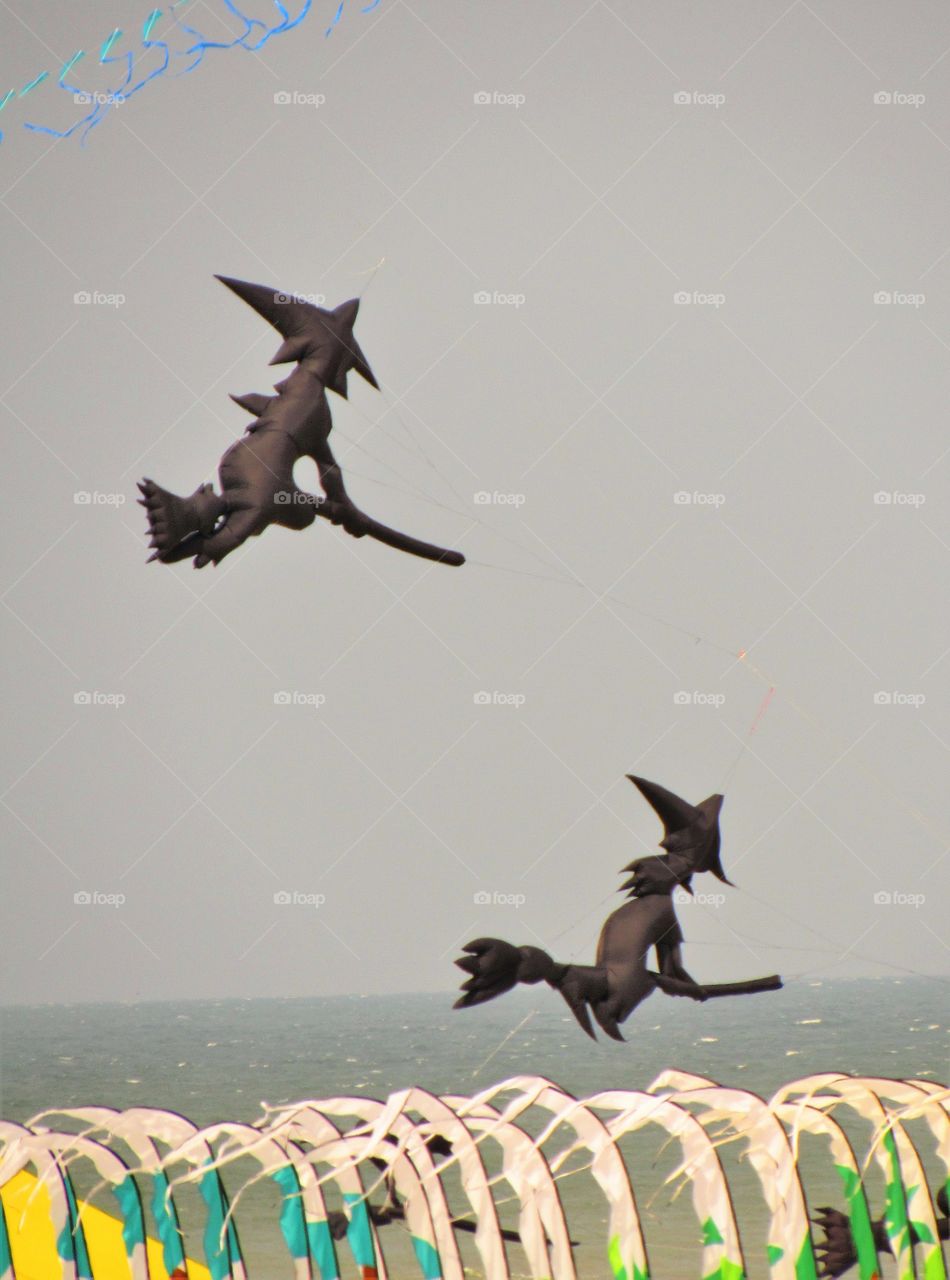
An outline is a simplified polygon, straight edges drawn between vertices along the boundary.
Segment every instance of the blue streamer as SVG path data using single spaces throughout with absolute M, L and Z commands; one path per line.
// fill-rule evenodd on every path
M 67 76 L 86 55 L 85 50 L 78 50 L 63 66 L 55 82 L 58 89 L 71 95 L 78 104 L 92 108 L 70 125 L 62 129 L 32 120 L 23 121 L 23 128 L 61 140 L 80 132 L 83 145 L 90 131 L 101 123 L 110 111 L 162 76 L 187 74 L 197 69 L 211 51 L 240 49 L 255 54 L 271 39 L 299 27 L 311 12 L 314 0 L 298 0 L 299 6 L 293 13 L 282 0 L 273 0 L 275 16 L 268 22 L 248 16 L 236 0 L 216 0 L 228 17 L 236 19 L 242 29 L 231 39 L 211 39 L 195 26 L 183 21 L 178 13 L 193 0 L 175 0 L 164 9 L 152 9 L 145 17 L 137 45 L 132 41 L 120 51 L 119 46 L 127 41 L 125 34 L 118 26 L 102 41 L 97 60 L 99 67 L 117 68 L 117 81 L 108 88 L 93 90 L 67 80 Z M 50 78 L 50 71 L 43 71 L 20 90 L 11 90 L 0 99 L 0 111 L 14 98 L 23 98 Z M 171 20 L 166 36 L 175 30 L 187 37 L 183 48 L 172 49 L 167 38 L 152 37 L 163 16 Z M 342 19 L 346 0 L 338 0 L 336 12 L 324 35 L 329 36 Z M 137 62 L 156 55 L 159 59 L 152 69 L 136 78 Z M 360 9 L 365 15 L 379 8 L 381 0 L 372 0 Z

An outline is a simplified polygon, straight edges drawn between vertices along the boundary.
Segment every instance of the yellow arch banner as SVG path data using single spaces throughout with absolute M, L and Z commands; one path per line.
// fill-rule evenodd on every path
M 16 1280 L 55 1280 L 62 1272 L 57 1252 L 48 1191 L 33 1174 L 23 1170 L 0 1189 L 0 1195 L 7 1224 Z M 81 1203 L 82 1222 L 94 1274 L 98 1280 L 130 1280 L 130 1269 L 125 1255 L 121 1221 L 95 1206 Z M 153 1280 L 171 1280 L 164 1266 L 161 1243 L 149 1236 L 147 1243 L 149 1273 Z M 188 1260 L 187 1280 L 210 1280 L 209 1270 L 202 1264 Z

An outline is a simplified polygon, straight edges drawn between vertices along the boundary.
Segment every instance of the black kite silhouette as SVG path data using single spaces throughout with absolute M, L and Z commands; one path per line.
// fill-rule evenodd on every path
M 621 887 L 631 899 L 608 917 L 601 932 L 594 966 L 557 963 L 545 950 L 532 946 L 516 946 L 495 938 L 478 938 L 462 948 L 467 954 L 454 962 L 469 976 L 454 1007 L 469 1008 L 499 996 L 519 983 L 532 984 L 544 981 L 561 993 L 583 1030 L 595 1039 L 590 1012 L 607 1036 L 623 1041 L 619 1026 L 654 990 L 698 1000 L 781 989 L 779 976 L 726 984 L 698 984 L 683 967 L 681 953 L 683 937 L 674 909 L 673 892 L 679 886 L 690 892 L 693 875 L 708 871 L 729 885 L 720 861 L 719 814 L 724 797 L 716 794 L 694 806 L 659 785 L 632 775 L 628 775 L 663 822 L 666 854 L 639 858 L 623 869 L 630 877 Z M 647 968 L 647 955 L 655 947 L 658 972 Z
M 296 363 L 291 375 L 275 386 L 276 395 L 248 394 L 231 398 L 254 417 L 244 436 L 227 450 L 219 463 L 220 496 L 209 483 L 201 486 L 188 498 L 173 494 L 146 478 L 139 485 L 149 524 L 152 559 L 171 564 L 192 557 L 196 569 L 220 561 L 250 537 L 260 535 L 272 523 L 298 531 L 311 526 L 318 516 L 329 519 L 355 537 L 369 536 L 395 548 L 434 561 L 456 566 L 465 563 L 462 554 L 418 540 L 371 519 L 352 502 L 329 444 L 332 421 L 326 390 L 347 397 L 347 373 L 355 371 L 376 388 L 377 382 L 352 332 L 360 303 L 354 298 L 330 311 L 268 287 L 220 276 L 216 277 L 280 331 L 283 341 L 270 364 Z M 293 466 L 302 457 L 311 457 L 317 465 L 324 496 L 308 494 L 296 487 Z

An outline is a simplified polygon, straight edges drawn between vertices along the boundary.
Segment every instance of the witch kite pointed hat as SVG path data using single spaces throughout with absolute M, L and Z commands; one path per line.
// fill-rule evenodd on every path
M 713 794 L 695 806 L 658 784 L 634 775 L 627 775 L 657 814 L 664 826 L 664 837 L 659 843 L 668 853 L 680 855 L 688 860 L 692 872 L 709 871 L 724 883 L 731 885 L 721 865 L 719 817 L 724 797 L 720 794 Z
M 379 385 L 353 333 L 353 328 L 359 311 L 359 299 L 351 299 L 330 310 L 270 287 L 219 275 L 216 278 L 250 306 L 279 332 L 284 340 L 271 361 L 271 365 L 297 361 L 317 377 L 324 386 L 347 398 L 347 374 L 352 368 L 377 390 Z

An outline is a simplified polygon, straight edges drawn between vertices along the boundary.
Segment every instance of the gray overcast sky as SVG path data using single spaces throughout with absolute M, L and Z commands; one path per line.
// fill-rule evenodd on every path
M 656 843 L 657 821 L 623 775 L 635 770 L 697 801 L 725 784 L 724 861 L 740 889 L 681 909 L 691 970 L 712 980 L 775 971 L 837 975 L 950 970 L 946 926 L 950 833 L 947 805 L 947 429 L 950 335 L 950 13 L 939 3 L 723 3 L 386 0 L 369 16 L 353 4 L 327 40 L 335 0 L 258 53 L 212 53 L 193 75 L 155 81 L 79 144 L 24 131 L 23 119 L 67 123 L 76 108 L 47 84 L 5 108 L 0 148 L 6 535 L 0 545 L 5 653 L 3 999 L 25 1001 L 450 989 L 459 943 L 485 933 L 547 945 L 560 959 L 589 958 L 621 866 Z M 385 390 L 351 382 L 351 401 L 334 399 L 335 441 L 360 504 L 384 521 L 467 551 L 465 569 L 432 567 L 322 525 L 302 535 L 272 530 L 212 571 L 146 566 L 138 476 L 190 493 L 245 423 L 225 393 L 269 389 L 275 333 L 212 278 L 219 272 L 337 301 L 361 291 L 383 257 L 361 309 L 357 334 Z M 129 0 L 10 4 L 2 16 L 2 91 L 141 20 Z M 209 0 L 191 20 L 224 36 Z

